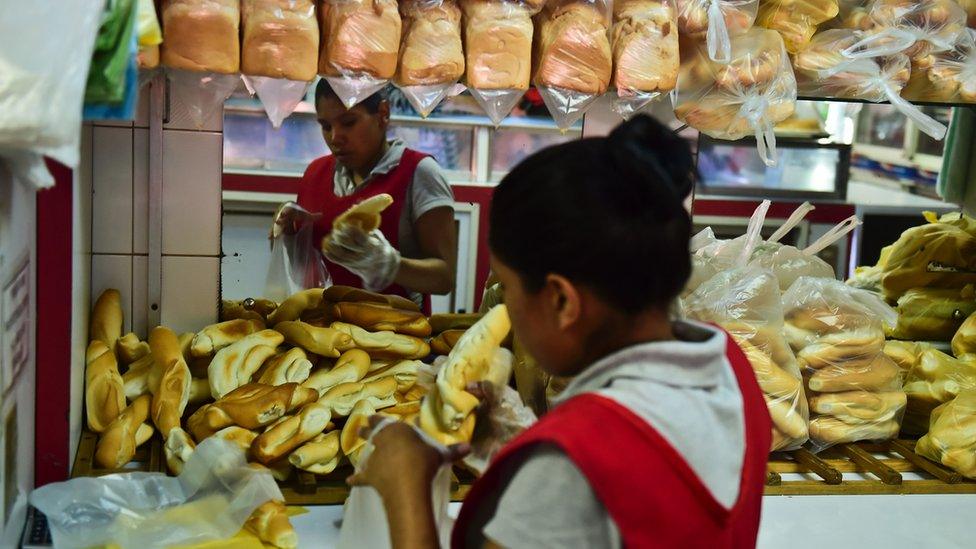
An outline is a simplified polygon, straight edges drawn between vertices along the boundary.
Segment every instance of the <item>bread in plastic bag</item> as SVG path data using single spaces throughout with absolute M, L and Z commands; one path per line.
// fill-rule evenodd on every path
M 317 73 L 319 46 L 319 30 L 316 18 L 314 0 L 241 0 L 241 72 L 246 75 L 285 79 L 296 81 L 313 81 Z
M 425 118 L 445 98 L 464 73 L 465 63 L 462 45 L 461 22 L 461 11 L 456 0 L 403 0 L 399 4 L 402 21 L 402 31 L 397 70 L 394 81 L 414 108 Z
M 780 35 L 773 30 L 754 28 L 745 34 L 732 39 L 731 60 L 727 65 L 714 62 L 708 56 L 703 45 L 699 44 L 682 65 L 679 78 L 674 113 L 678 119 L 716 139 L 736 140 L 748 136 L 755 136 L 760 157 L 768 165 L 775 165 L 776 155 L 774 125 L 793 114 L 796 98 L 796 81 Z
M 617 91 L 612 106 L 616 112 L 627 119 L 662 94 L 672 91 L 677 83 L 680 59 L 677 26 L 677 14 L 673 0 L 618 0 L 613 3 L 613 12 L 611 36 L 613 64 L 612 85 Z
M 212 437 L 202 442 L 191 455 L 179 477 L 169 477 L 164 474 L 138 472 L 114 474 L 96 478 L 84 477 L 40 487 L 30 495 L 30 502 L 47 516 L 55 546 L 61 548 L 83 548 L 114 544 L 124 549 L 183 545 L 228 538 L 235 535 L 256 508 L 267 501 L 283 499 L 280 489 L 267 471 L 248 466 L 244 452 L 237 446 L 220 438 Z
M 744 351 L 754 371 L 767 403 L 773 424 L 773 445 L 771 450 L 796 449 L 808 439 L 808 409 L 797 361 L 783 334 L 783 310 L 778 282 L 772 272 L 755 264 L 722 271 L 701 285 L 682 302 L 689 318 L 717 324 L 727 331 Z
M 558 127 L 565 129 L 580 119 L 592 103 L 607 90 L 611 77 L 612 61 L 610 43 L 608 36 L 611 14 L 609 4 L 603 0 L 551 0 L 535 18 L 532 81 L 553 117 Z
M 954 335 L 951 341 L 951 347 L 953 355 L 959 358 L 970 359 L 976 359 L 976 312 L 968 316 Z
M 837 16 L 839 9 L 837 0 L 765 0 L 760 3 L 755 25 L 778 31 L 783 38 L 787 52 L 795 53 L 808 43 L 817 31 L 819 25 Z
M 968 478 L 976 479 L 976 388 L 962 392 L 948 403 L 941 405 L 932 412 L 928 433 L 919 440 L 915 448 L 916 453 L 948 467 Z
M 319 6 L 321 39 L 318 71 L 328 82 L 346 107 L 350 108 L 382 89 L 395 74 L 401 33 L 401 20 L 396 0 L 326 0 Z
M 907 291 L 914 288 L 955 288 L 960 289 L 969 284 L 976 284 L 976 236 L 957 226 L 949 223 L 935 222 L 907 229 L 891 247 L 885 259 L 883 270 L 882 286 L 885 297 L 890 301 L 895 302 Z
M 239 37 L 240 9 L 239 0 L 163 0 L 162 5 L 163 41 L 161 48 L 161 64 L 171 68 L 199 72 L 208 72 L 232 74 L 240 71 L 240 44 Z
M 920 436 L 927 431 L 930 415 L 937 406 L 950 400 L 963 391 L 969 389 L 976 389 L 976 362 L 956 359 L 932 347 L 919 344 L 916 362 L 907 370 L 904 387 L 908 400 L 902 431 L 907 435 Z
M 951 49 L 966 26 L 966 12 L 953 0 L 874 0 L 869 9 L 871 24 L 870 32 L 893 28 L 911 34 L 916 41 L 903 52 L 912 60 L 913 66 L 924 69 L 932 66 L 934 59 L 931 54 Z
M 770 200 L 763 200 L 754 211 L 751 217 L 745 234 L 734 239 L 716 239 L 711 228 L 707 228 L 692 238 L 690 244 L 692 271 L 681 297 L 686 297 L 696 290 L 699 286 L 720 272 L 737 265 L 744 265 L 749 261 L 745 249 L 749 248 L 750 252 L 760 245 L 761 231 L 766 215 L 771 204 Z
M 906 292 L 898 299 L 897 308 L 899 316 L 897 325 L 888 335 L 894 339 L 925 341 L 950 341 L 966 318 L 976 311 L 976 291 L 972 285 L 968 285 L 961 289 L 944 289 L 914 288 Z
M 759 0 L 676 0 L 678 11 L 678 29 L 681 34 L 706 39 L 709 58 L 720 63 L 728 62 L 733 58 L 730 38 L 744 33 L 752 27 L 756 18 Z
M 885 353 L 884 329 L 896 322 L 897 314 L 875 294 L 852 288 L 834 279 L 800 277 L 783 296 L 787 337 L 801 365 L 810 403 L 810 439 L 814 450 L 819 451 L 836 444 L 861 440 L 884 440 L 894 437 L 899 429 L 906 402 L 905 394 L 902 388 L 902 371 Z
M 976 102 L 976 29 L 965 29 L 960 35 L 954 46 L 947 51 L 934 54 L 934 61 L 928 70 L 914 70 L 911 79 L 901 94 L 908 99 L 919 101 L 966 102 Z
M 308 288 L 326 287 L 331 286 L 331 277 L 313 236 L 313 223 L 305 222 L 294 233 L 282 232 L 276 235 L 272 242 L 271 258 L 265 284 L 264 297 L 280 303 L 288 297 Z M 299 211 L 311 217 L 311 214 L 296 204 L 289 204 L 285 206 Z

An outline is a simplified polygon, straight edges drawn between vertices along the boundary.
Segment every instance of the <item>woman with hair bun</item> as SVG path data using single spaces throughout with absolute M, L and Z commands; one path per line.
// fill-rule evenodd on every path
M 661 124 L 643 115 L 621 125 L 605 138 L 587 138 L 548 148 L 526 159 L 503 179 L 494 193 L 490 222 L 491 267 L 501 282 L 515 335 L 549 375 L 574 376 L 550 412 L 504 447 L 467 496 L 453 531 L 453 547 L 753 547 L 756 542 L 771 426 L 764 399 L 746 357 L 724 332 L 710 325 L 672 319 L 668 312 L 690 275 L 689 245 L 691 221 L 683 205 L 695 182 L 694 162 L 687 143 Z M 445 457 L 425 444 L 409 426 L 393 424 L 377 433 L 366 469 L 349 480 L 354 485 L 374 485 L 384 500 L 394 547 L 430 547 L 438 545 L 429 493 L 430 481 Z M 456 458 L 465 448 L 453 448 L 450 458 Z

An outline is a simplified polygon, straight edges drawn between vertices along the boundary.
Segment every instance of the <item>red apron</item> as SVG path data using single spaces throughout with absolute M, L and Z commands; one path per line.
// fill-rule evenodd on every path
M 512 475 L 531 448 L 539 444 L 552 444 L 560 448 L 581 471 L 619 529 L 624 547 L 632 548 L 750 548 L 756 543 L 771 433 L 771 424 L 766 405 L 752 369 L 740 348 L 729 337 L 726 355 L 735 373 L 744 403 L 745 431 L 745 455 L 738 498 L 730 510 L 718 503 L 678 452 L 644 420 L 613 400 L 593 394 L 581 394 L 560 405 L 505 447 L 466 497 L 452 533 L 452 548 L 480 546 L 484 526 L 495 514 L 501 483 Z
M 408 192 L 418 164 L 426 155 L 410 149 L 405 149 L 399 163 L 387 173 L 374 176 L 368 184 L 355 190 L 351 195 L 342 197 L 334 193 L 335 157 L 330 155 L 317 159 L 310 164 L 300 181 L 297 202 L 302 207 L 310 212 L 323 214 L 314 224 L 314 241 L 319 247 L 323 237 L 330 231 L 334 220 L 353 205 L 373 196 L 384 193 L 392 195 L 394 203 L 382 213 L 380 229 L 393 247 L 399 250 L 399 230 L 401 215 L 408 199 Z M 358 287 L 362 287 L 361 279 L 343 267 L 324 259 L 334 284 Z M 380 291 L 381 293 L 398 295 L 409 298 L 409 293 L 403 288 L 394 284 Z

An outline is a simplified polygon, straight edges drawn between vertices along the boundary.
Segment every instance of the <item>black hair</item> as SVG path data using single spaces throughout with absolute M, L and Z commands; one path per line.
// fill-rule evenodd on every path
M 338 95 L 325 78 L 320 78 L 315 89 L 315 103 L 316 107 L 320 101 L 331 97 L 334 97 L 341 100 Z M 371 95 L 359 103 L 371 114 L 378 113 L 380 105 L 386 98 L 386 92 L 384 88 Z
M 612 306 L 628 314 L 668 307 L 685 286 L 691 270 L 689 251 L 691 221 L 683 203 L 691 192 L 697 175 L 689 145 L 666 126 L 643 114 L 617 127 L 606 137 L 581 139 L 550 147 L 531 155 L 509 172 L 494 191 L 490 215 L 490 246 L 494 255 L 518 273 L 528 292 L 540 291 L 548 274 L 558 274 L 587 287 Z

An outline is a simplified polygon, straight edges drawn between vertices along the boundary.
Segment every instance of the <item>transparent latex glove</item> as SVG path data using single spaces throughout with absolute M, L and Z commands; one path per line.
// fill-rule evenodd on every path
M 344 267 L 358 276 L 363 282 L 364 288 L 371 291 L 381 291 L 393 284 L 400 267 L 401 255 L 387 240 L 379 229 L 366 233 L 354 225 L 346 225 L 332 231 L 329 237 L 331 241 L 330 246 L 323 246 L 323 252 L 327 259 Z

